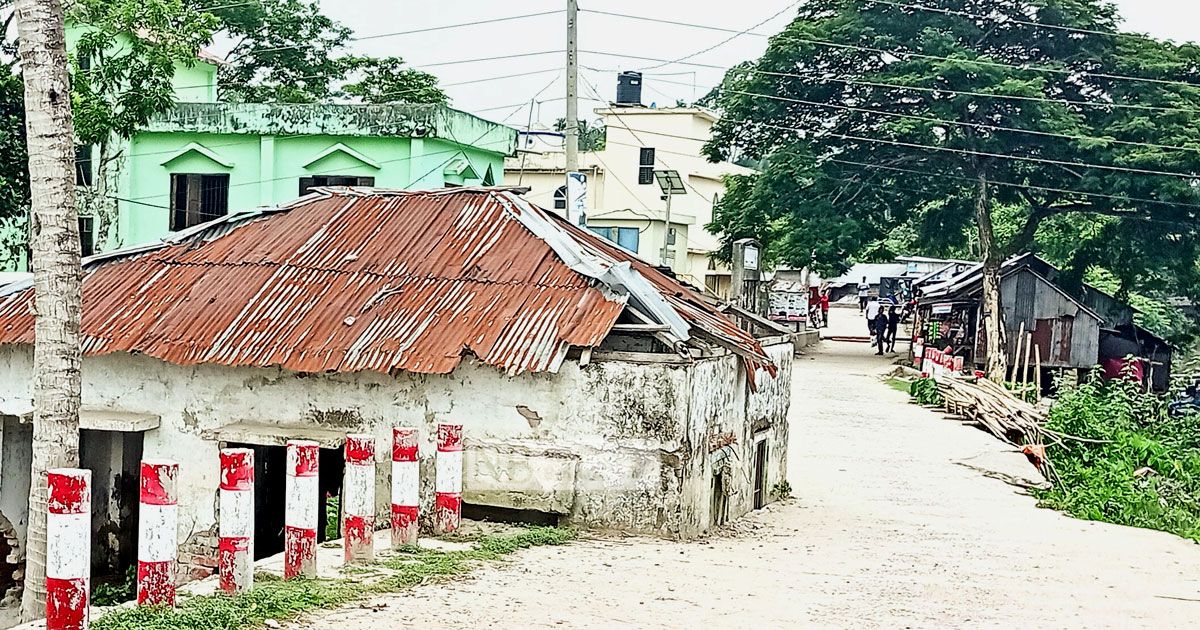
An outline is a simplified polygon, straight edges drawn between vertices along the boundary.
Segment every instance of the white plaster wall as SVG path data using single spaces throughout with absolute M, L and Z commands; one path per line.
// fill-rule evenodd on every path
M 0 431 L 2 435 L 0 442 L 0 468 L 3 472 L 0 476 L 0 511 L 13 527 L 23 548 L 28 518 L 28 497 L 32 459 L 31 443 L 32 439 L 32 425 L 21 425 L 13 419 L 0 420 Z
M 439 422 L 463 423 L 467 449 L 494 462 L 522 460 L 538 474 L 517 475 L 512 466 L 475 466 L 475 472 L 492 470 L 477 486 L 494 490 L 502 484 L 527 484 L 528 496 L 546 496 L 549 503 L 572 501 L 568 522 L 581 526 L 680 536 L 695 535 L 707 521 L 710 474 L 693 483 L 691 478 L 703 470 L 706 434 L 712 426 L 733 427 L 741 443 L 749 439 L 745 416 L 745 379 L 738 360 L 730 356 L 703 360 L 691 365 L 643 364 L 598 361 L 584 367 L 568 361 L 558 374 L 527 374 L 512 376 L 467 360 L 451 375 L 299 374 L 274 369 L 178 366 L 142 356 L 124 354 L 84 358 L 83 407 L 158 415 L 162 425 L 146 433 L 143 456 L 179 460 L 180 540 L 209 529 L 216 523 L 218 447 L 212 436 L 225 424 L 249 422 L 293 427 L 299 438 L 307 427 L 371 433 L 377 440 L 379 515 L 388 513 L 391 427 L 416 426 L 422 430 L 423 498 L 431 503 L 435 425 Z M 26 346 L 0 346 L 0 397 L 29 397 L 30 351 Z M 566 493 L 554 487 L 567 473 L 560 467 L 564 458 L 572 462 L 575 487 Z M 468 475 L 463 488 L 469 497 L 475 480 Z M 790 360 L 790 348 L 772 354 Z M 782 447 L 772 445 L 772 459 L 782 454 Z

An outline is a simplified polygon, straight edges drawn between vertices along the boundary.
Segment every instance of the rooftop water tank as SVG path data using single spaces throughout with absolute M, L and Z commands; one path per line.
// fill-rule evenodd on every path
M 616 104 L 622 106 L 640 106 L 642 93 L 642 73 L 633 71 L 624 71 L 618 74 L 617 95 Z

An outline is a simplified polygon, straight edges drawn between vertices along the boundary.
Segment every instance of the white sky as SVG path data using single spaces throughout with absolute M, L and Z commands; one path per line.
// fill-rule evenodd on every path
M 531 107 L 517 108 L 541 90 L 541 104 L 533 109 L 534 119 L 548 125 L 563 114 L 563 53 L 424 68 L 447 84 L 526 72 L 557 69 L 541 74 L 446 88 L 454 107 L 519 126 L 527 124 Z M 399 55 L 416 67 L 445 62 L 547 51 L 562 51 L 565 46 L 565 15 L 560 14 L 432 32 L 366 40 L 353 43 L 355 51 L 377 55 Z M 321 0 L 324 11 L 364 36 L 563 9 L 566 0 L 392 0 Z M 658 23 L 642 22 L 580 11 L 580 49 L 673 60 L 710 47 L 731 36 L 726 33 Z M 744 30 L 788 7 L 784 13 L 754 31 L 768 33 L 778 32 L 792 17 L 792 0 L 581 0 L 581 9 L 592 9 Z M 1200 3 L 1195 0 L 1115 0 L 1126 20 L 1126 29 L 1180 41 L 1200 40 Z M 646 77 L 643 102 L 670 105 L 678 98 L 693 101 L 722 79 L 723 70 L 677 65 L 646 71 L 672 74 Z M 581 71 L 580 97 L 594 97 L 589 80 L 606 100 L 615 97 L 615 69 L 640 69 L 656 62 L 581 52 L 580 64 L 608 71 Z M 757 57 L 765 48 L 767 38 L 745 35 L 688 60 L 723 67 Z M 599 103 L 581 101 L 581 112 L 588 113 Z

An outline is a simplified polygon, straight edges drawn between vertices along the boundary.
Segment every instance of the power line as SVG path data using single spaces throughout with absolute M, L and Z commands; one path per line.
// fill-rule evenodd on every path
M 1121 103 L 1106 101 L 1092 101 L 1016 95 L 994 94 L 944 88 L 916 86 L 859 79 L 845 79 L 832 77 L 770 71 L 749 67 L 741 70 L 747 73 L 821 81 L 831 81 L 845 84 L 908 90 L 939 94 L 948 94 L 1030 102 L 1040 102 L 1094 107 L 1180 113 L 1200 114 L 1200 109 Z M 584 50 L 583 53 L 651 61 L 664 61 L 657 58 L 609 52 Z M 722 66 L 692 62 L 679 62 L 683 65 L 726 71 L 728 69 Z M 586 68 L 590 70 L 602 72 L 612 72 L 612 70 L 590 67 Z
M 1117 31 L 1105 31 L 1024 20 L 1003 15 L 999 18 L 952 9 L 884 0 L 866 0 L 870 3 L 886 5 L 919 11 L 931 12 L 983 20 L 988 20 L 1000 23 L 1005 23 L 1009 22 L 1026 26 L 1077 33 L 1091 34 L 1102 36 L 1115 36 L 1135 38 L 1145 40 L 1144 36 L 1134 33 L 1128 33 Z
M 1033 71 L 1078 76 L 1087 76 L 1114 80 L 1135 81 L 1195 88 L 1200 88 L 1200 84 L 1183 81 L 1131 76 L 1052 67 L 1041 65 L 1016 65 L 980 59 L 951 58 L 909 51 L 887 50 L 865 46 L 795 36 L 780 32 L 776 37 L 783 41 L 791 41 L 832 48 L 852 50 L 900 58 L 905 56 L 958 63 L 971 63 L 984 66 L 997 67 L 1025 72 Z M 674 60 L 653 59 L 628 55 L 617 55 L 626 57 L 661 62 L 661 65 L 647 68 L 651 69 L 677 63 L 683 63 L 693 55 Z M 624 16 L 645 21 L 673 24 L 673 21 L 646 17 L 622 15 Z M 696 24 L 687 25 L 698 28 L 705 28 L 727 32 L 727 29 L 720 27 L 707 27 Z M 881 0 L 866 0 L 875 3 Z
M 399 31 L 347 38 L 347 41 L 353 42 L 439 31 L 479 25 L 511 21 L 563 13 L 563 10 L 555 10 L 527 14 L 437 26 L 403 31 Z M 290 45 L 259 49 L 250 52 L 271 52 L 303 47 L 307 44 Z
M 657 69 L 665 66 L 691 59 L 720 47 L 730 42 L 771 21 L 800 4 L 799 0 L 791 3 L 779 11 L 764 19 L 749 28 L 736 32 L 725 39 L 711 46 L 702 49 L 669 62 L 663 62 L 657 65 L 641 68 L 640 71 Z

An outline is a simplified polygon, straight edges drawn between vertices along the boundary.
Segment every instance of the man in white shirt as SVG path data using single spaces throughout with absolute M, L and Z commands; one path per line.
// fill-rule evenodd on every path
M 864 311 L 869 300 L 870 285 L 867 281 L 867 279 L 864 275 L 861 282 L 857 286 L 857 293 L 860 305 L 860 312 Z
M 869 333 L 872 338 L 872 347 L 876 343 L 875 339 L 877 331 L 876 328 L 876 321 L 881 309 L 881 305 L 878 298 L 871 298 L 866 304 L 864 310 L 868 326 Z

